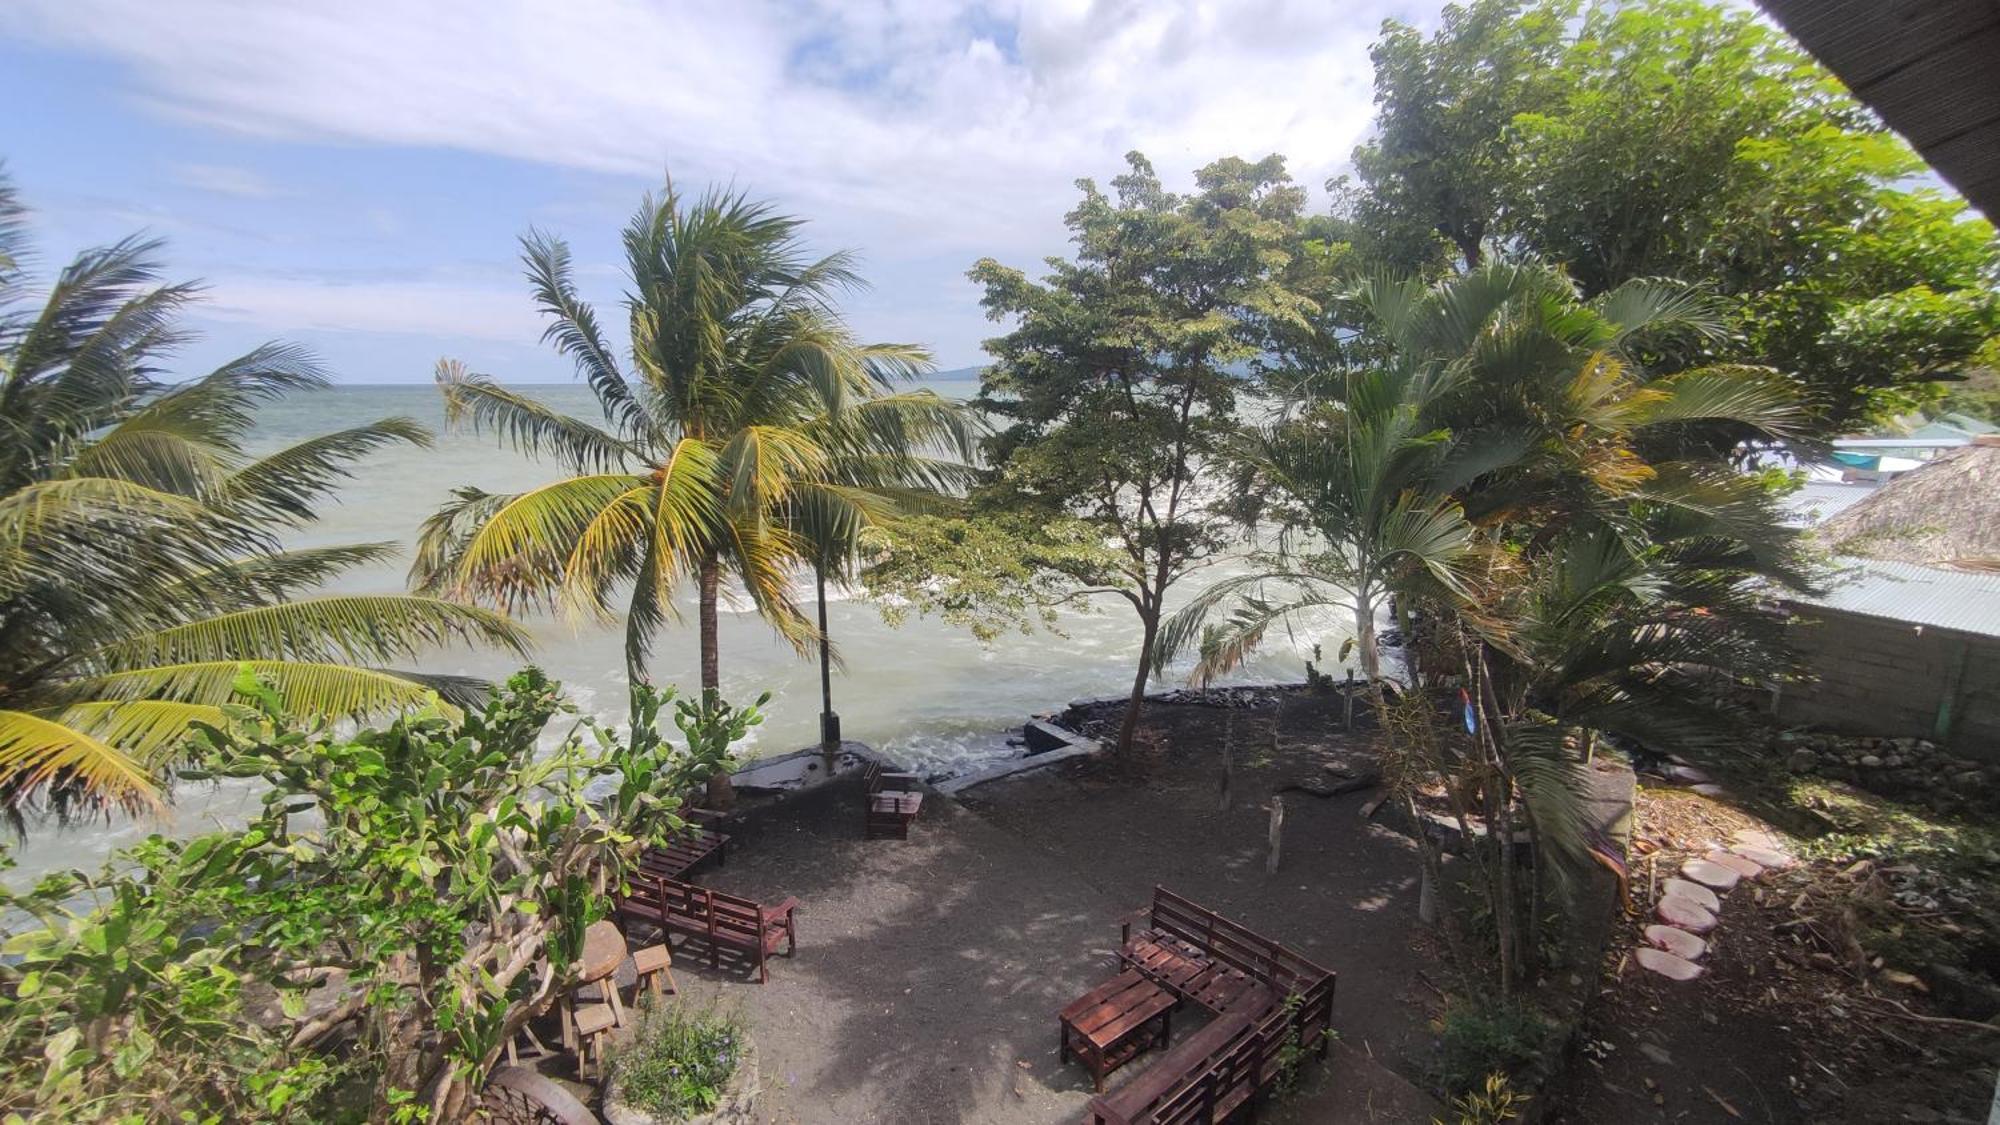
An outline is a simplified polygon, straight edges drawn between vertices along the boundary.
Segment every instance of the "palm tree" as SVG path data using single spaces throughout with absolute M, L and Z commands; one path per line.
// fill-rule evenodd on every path
M 1216 585 L 1176 616 L 1165 634 L 1176 647 L 1202 637 L 1198 679 L 1232 668 L 1278 623 L 1331 604 L 1352 608 L 1366 668 L 1373 608 L 1385 594 L 1424 616 L 1425 664 L 1456 676 L 1475 708 L 1461 746 L 1431 738 L 1437 769 L 1469 771 L 1495 839 L 1511 839 L 1516 794 L 1525 826 L 1556 858 L 1580 863 L 1589 844 L 1583 812 L 1587 779 L 1573 746 L 1610 731 L 1660 748 L 1692 746 L 1719 733 L 1708 709 L 1691 706 L 1685 672 L 1775 670 L 1788 661 L 1777 628 L 1754 606 L 1762 583 L 1800 585 L 1810 577 L 1770 494 L 1715 455 L 1711 430 L 1769 438 L 1791 435 L 1801 419 L 1795 392 L 1771 371 L 1708 366 L 1655 377 L 1643 358 L 1722 331 L 1712 307 L 1692 288 L 1662 281 L 1635 281 L 1585 303 L 1561 271 L 1534 264 L 1489 263 L 1435 285 L 1375 279 L 1352 293 L 1376 365 L 1302 373 L 1298 402 L 1242 455 L 1243 478 L 1289 536 L 1257 572 Z M 1496 847 L 1490 870 L 1508 983 L 1524 948 L 1515 919 L 1511 850 Z M 1205 622 L 1226 604 L 1234 610 L 1220 627 Z
M 0 372 L 0 804 L 15 815 L 34 804 L 145 807 L 157 803 L 158 773 L 172 761 L 192 723 L 216 723 L 245 669 L 269 679 L 301 714 L 364 716 L 478 694 L 477 682 L 381 668 L 440 643 L 478 640 L 524 652 L 524 636 L 499 614 L 426 596 L 308 596 L 329 577 L 394 553 L 385 543 L 285 550 L 279 536 L 312 522 L 316 508 L 354 461 L 393 443 L 426 444 L 429 434 L 411 420 L 395 418 L 323 435 L 257 458 L 244 451 L 258 405 L 327 382 L 311 356 L 294 346 L 265 345 L 194 381 L 168 384 L 158 362 L 183 337 L 174 320 L 196 293 L 192 286 L 158 284 L 157 243 L 133 239 L 84 253 L 62 270 L 35 309 L 21 268 L 21 210 L 10 184 L 0 175 L 0 306 Z
M 573 361 L 601 404 L 605 426 L 569 417 L 447 361 L 437 371 L 451 420 L 491 432 L 530 456 L 554 456 L 573 475 L 519 495 L 500 496 L 469 489 L 427 523 L 413 577 L 421 590 L 453 590 L 509 608 L 537 606 L 610 622 L 623 591 L 628 674 L 643 680 L 653 637 L 673 614 L 673 594 L 687 580 L 696 585 L 702 687 L 707 697 L 719 691 L 718 605 L 724 576 L 739 581 L 764 619 L 804 654 L 822 635 L 792 600 L 789 582 L 809 554 L 797 516 L 806 512 L 827 525 L 863 527 L 893 516 L 896 496 L 841 466 L 865 455 L 889 464 L 922 448 L 965 444 L 961 412 L 930 391 L 894 389 L 928 368 L 928 353 L 913 344 L 859 344 L 832 307 L 835 297 L 860 285 L 849 253 L 809 259 L 797 235 L 802 222 L 735 193 L 712 189 L 690 204 L 670 184 L 648 197 L 623 232 L 628 274 L 629 374 L 614 357 L 593 311 L 575 292 L 567 244 L 537 231 L 523 238 L 524 260 L 552 344 Z M 712 801 L 730 799 L 726 772 L 711 780 Z

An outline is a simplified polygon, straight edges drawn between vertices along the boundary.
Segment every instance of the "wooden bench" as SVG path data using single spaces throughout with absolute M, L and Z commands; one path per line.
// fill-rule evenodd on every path
M 719 968 L 722 949 L 727 948 L 753 956 L 760 984 L 768 981 L 767 957 L 776 952 L 782 940 L 787 957 L 796 952 L 795 911 L 800 903 L 792 896 L 768 908 L 753 901 L 662 877 L 647 879 L 635 879 L 630 892 L 616 896 L 615 907 L 620 918 L 648 923 L 665 931 L 679 933 L 708 942 L 712 968 Z
M 1135 934 L 1127 922 L 1121 929 L 1120 962 L 1166 990 L 1217 1013 L 1214 1021 L 1165 1053 L 1130 1084 L 1092 1099 L 1089 1121 L 1099 1125 L 1212 1125 L 1241 1110 L 1253 1110 L 1256 1097 L 1278 1080 L 1288 1044 L 1312 1050 L 1324 1059 L 1328 1044 L 1335 975 L 1284 946 L 1160 887 L 1156 886 L 1146 928 Z
M 1200 958 L 1266 986 L 1282 996 L 1297 996 L 1294 1021 L 1304 1041 L 1317 1042 L 1323 1058 L 1327 1041 L 1337 975 L 1284 946 L 1162 887 L 1155 887 L 1148 928 L 1134 936 L 1126 926 L 1120 943 L 1138 952 L 1147 941 Z M 1233 1002 L 1214 1007 L 1203 1001 L 1203 989 L 1234 989 L 1235 984 L 1217 985 L 1216 978 L 1195 976 L 1187 979 L 1185 997 L 1217 1011 L 1233 1007 Z M 1168 988 L 1176 988 L 1172 973 L 1160 972 L 1159 977 Z M 1216 992 L 1214 998 L 1227 1001 L 1226 992 Z
M 910 824 L 918 817 L 922 804 L 921 779 L 914 774 L 886 771 L 880 762 L 870 762 L 864 774 L 864 839 L 886 836 L 907 840 Z
M 1092 1098 L 1088 1120 L 1093 1125 L 1207 1125 L 1223 1121 L 1255 1099 L 1263 1084 L 1266 1060 L 1275 1064 L 1282 1039 L 1283 1005 L 1274 993 L 1260 987 L 1245 999 L 1265 1010 L 1262 1020 L 1247 1007 L 1218 1017 L 1168 1051 L 1131 1082 L 1107 1094 Z
M 648 877 L 680 878 L 688 871 L 712 857 L 725 866 L 730 836 L 715 830 L 713 826 L 722 820 L 722 814 L 700 809 L 689 809 L 683 812 L 684 827 L 670 836 L 664 844 L 649 847 L 641 853 L 639 864 L 641 872 Z
M 1093 1075 L 1095 1090 L 1102 1091 L 1104 1077 L 1150 1046 L 1165 1046 L 1171 1036 L 1171 1014 L 1178 1001 L 1173 994 L 1159 987 L 1137 970 L 1128 970 L 1089 991 L 1059 1013 L 1059 1061 L 1066 1062 L 1073 1053 Z

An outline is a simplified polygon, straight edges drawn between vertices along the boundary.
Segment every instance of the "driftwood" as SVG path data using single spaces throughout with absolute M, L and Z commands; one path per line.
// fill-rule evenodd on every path
M 1281 859 L 1281 847 L 1284 816 L 1284 809 L 1281 797 L 1273 796 L 1270 803 L 1270 817 L 1268 831 L 1268 843 L 1267 874 L 1274 875 L 1278 870 Z

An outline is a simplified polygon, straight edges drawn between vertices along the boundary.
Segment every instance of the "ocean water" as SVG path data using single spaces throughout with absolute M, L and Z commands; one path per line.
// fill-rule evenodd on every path
M 1138 621 L 1121 599 L 1108 600 L 1095 612 L 1065 612 L 1057 634 L 1039 630 L 985 644 L 941 622 L 912 617 L 898 629 L 888 625 L 862 591 L 830 591 L 829 631 L 845 663 L 834 671 L 833 694 L 845 737 L 869 743 L 903 765 L 929 774 L 964 772 L 1017 753 L 1006 741 L 1031 714 L 1059 709 L 1072 699 L 1121 695 L 1128 690 L 1138 648 Z M 416 418 L 439 434 L 434 448 L 391 447 L 360 466 L 298 545 L 390 540 L 405 548 L 402 562 L 349 573 L 332 588 L 344 592 L 395 592 L 405 588 L 408 549 L 422 520 L 463 484 L 510 493 L 556 478 L 558 469 L 522 458 L 487 438 L 445 432 L 440 394 L 430 386 L 349 386 L 289 399 L 265 409 L 256 435 L 258 448 L 277 448 L 313 435 L 393 415 Z M 722 607 L 720 637 L 723 693 L 739 703 L 771 691 L 766 720 L 741 750 L 748 758 L 786 752 L 818 742 L 818 664 L 800 658 L 742 601 Z M 14 851 L 21 865 L 7 877 L 16 882 L 53 867 L 85 866 L 156 829 L 186 834 L 238 819 L 258 806 L 254 786 L 183 786 L 168 817 L 37 828 Z M 532 660 L 560 680 L 580 708 L 616 725 L 626 714 L 622 630 L 529 617 L 536 648 Z M 1298 681 L 1314 641 L 1333 654 L 1348 630 L 1331 616 L 1306 634 L 1275 635 L 1233 682 Z M 649 672 L 654 682 L 698 689 L 698 652 L 690 590 L 679 600 L 684 620 L 668 625 L 656 642 Z M 436 652 L 420 662 L 428 670 L 503 679 L 520 661 L 501 652 L 455 649 Z M 519 388 L 559 408 L 584 417 L 601 418 L 587 389 L 577 384 Z M 1180 599 L 1235 568 L 1225 561 L 1182 585 Z M 969 381 L 940 381 L 939 392 L 964 397 L 975 388 Z M 1186 670 L 1170 669 L 1164 683 L 1177 686 Z M 797 590 L 803 603 L 812 595 L 809 575 Z

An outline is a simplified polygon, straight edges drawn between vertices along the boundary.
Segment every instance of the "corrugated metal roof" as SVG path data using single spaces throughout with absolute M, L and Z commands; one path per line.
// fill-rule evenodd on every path
M 2000 637 L 2000 574 L 1962 572 L 1882 560 L 1842 559 L 1843 571 L 1823 596 L 1792 596 L 1792 603 L 1907 623 Z
M 2000 4 L 1992 0 L 1760 0 L 1762 6 L 1897 131 L 1912 143 L 1928 162 L 1991 219 L 2000 220 L 2000 66 Z

